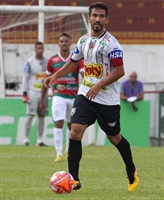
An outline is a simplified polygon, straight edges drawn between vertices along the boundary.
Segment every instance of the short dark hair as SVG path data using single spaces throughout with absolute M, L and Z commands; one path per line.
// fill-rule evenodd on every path
M 35 44 L 35 48 L 37 45 L 43 45 L 43 43 L 39 41 L 38 40 Z
M 92 4 L 89 6 L 89 15 L 91 15 L 92 9 L 101 9 L 105 10 L 106 14 L 106 18 L 108 15 L 108 6 L 104 3 L 100 2 L 96 2 Z
M 65 36 L 69 38 L 70 39 L 71 39 L 70 35 L 66 33 L 62 33 L 59 37 L 59 38 L 63 36 Z

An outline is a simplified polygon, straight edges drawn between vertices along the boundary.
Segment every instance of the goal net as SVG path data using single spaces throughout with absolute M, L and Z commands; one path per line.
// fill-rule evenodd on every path
M 27 58 L 31 57 L 33 54 L 34 42 L 38 41 L 38 37 L 39 33 L 38 26 L 39 19 L 38 18 L 38 13 L 17 13 L 9 12 L 5 13 L 1 12 L 0 15 L 0 26 L 2 42 L 3 56 L 2 54 L 3 60 L 3 65 L 5 77 L 6 84 L 6 88 L 10 88 L 13 87 L 17 88 L 21 82 L 22 76 L 22 67 Z M 51 13 L 45 12 L 44 17 L 44 31 L 44 36 L 45 50 L 44 54 L 49 57 L 54 53 L 58 52 L 58 46 L 57 44 L 59 35 L 64 32 L 68 33 L 72 37 L 72 42 L 71 51 L 74 47 L 74 45 L 78 40 L 81 35 L 87 32 L 85 22 L 85 16 L 81 14 L 67 13 Z

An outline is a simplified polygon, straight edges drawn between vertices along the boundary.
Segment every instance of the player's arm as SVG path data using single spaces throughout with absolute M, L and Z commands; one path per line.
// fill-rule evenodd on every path
M 123 59 L 123 53 L 120 45 L 119 44 L 111 43 L 109 47 L 108 48 L 108 54 L 107 54 L 110 64 L 111 67 L 112 65 L 113 70 L 103 79 L 100 81 L 95 85 L 91 87 L 86 96 L 87 98 L 91 99 L 95 98 L 98 93 L 101 89 L 101 88 L 110 84 L 116 81 L 121 78 L 125 74 L 124 70 Z
M 123 65 L 120 66 L 116 67 L 115 67 L 113 71 L 107 76 L 96 84 L 97 85 L 92 86 L 88 92 L 87 91 L 86 97 L 90 99 L 94 99 L 98 93 L 101 89 L 102 88 L 105 86 L 106 86 L 116 81 L 120 78 L 125 74 Z
M 45 96 L 47 93 L 47 89 L 44 85 L 44 83 L 42 87 L 40 102 L 39 104 L 39 108 L 43 111 L 46 109 L 46 105 L 44 101 L 45 97 Z M 52 58 L 49 58 L 48 63 L 47 61 L 46 72 L 46 78 L 45 79 L 50 76 L 53 72 L 52 65 Z
M 84 78 L 84 60 L 83 59 L 78 62 L 79 72 L 82 78 Z
M 125 74 L 123 65 L 121 66 L 115 67 L 113 71 L 105 78 L 101 80 L 98 84 L 101 88 L 110 84 L 116 81 L 121 78 Z
M 47 93 L 47 89 L 44 85 L 43 83 L 41 94 L 40 102 L 39 103 L 39 107 L 41 111 L 44 111 L 46 109 L 46 105 L 44 101 L 45 96 Z M 48 77 L 48 76 L 49 75 L 45 76 Z
M 30 103 L 30 100 L 27 93 L 29 85 L 30 71 L 30 66 L 28 62 L 27 61 L 24 65 L 23 74 L 22 81 L 23 95 L 23 100 L 22 98 L 23 102 L 24 103 Z
M 51 85 L 55 80 L 68 74 L 74 70 L 77 66 L 78 62 L 72 61 L 74 60 L 69 60 L 62 68 L 52 75 L 48 77 L 45 79 L 44 84 L 45 88 L 47 88 L 47 89 L 51 87 Z

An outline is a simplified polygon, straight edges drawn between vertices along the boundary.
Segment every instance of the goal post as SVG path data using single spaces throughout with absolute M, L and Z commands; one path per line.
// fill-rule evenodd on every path
M 3 59 L 3 52 L 2 43 L 1 30 L 0 32 L 0 98 L 5 98 L 5 78 L 3 77 L 5 77 L 4 73 L 4 69 L 3 64 L 4 64 Z
M 88 7 L 82 6 L 42 6 L 29 6 L 13 5 L 0 5 L 0 12 L 10 12 L 14 13 L 18 12 L 31 13 L 29 12 L 34 13 L 42 12 L 45 13 L 47 12 L 52 13 L 72 13 L 77 14 L 82 13 L 87 14 L 88 12 Z

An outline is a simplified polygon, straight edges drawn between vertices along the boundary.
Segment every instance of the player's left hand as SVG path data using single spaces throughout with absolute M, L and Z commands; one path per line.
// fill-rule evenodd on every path
M 47 89 L 51 88 L 51 84 L 57 79 L 54 73 L 53 75 L 49 76 L 46 78 L 45 77 L 44 84 L 45 88 Z
M 92 86 L 88 92 L 87 91 L 86 97 L 91 100 L 95 98 L 98 93 L 101 89 L 101 86 L 99 84 L 95 84 L 97 85 Z

